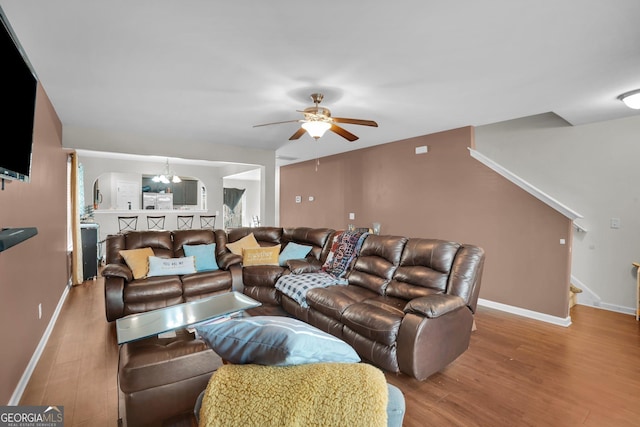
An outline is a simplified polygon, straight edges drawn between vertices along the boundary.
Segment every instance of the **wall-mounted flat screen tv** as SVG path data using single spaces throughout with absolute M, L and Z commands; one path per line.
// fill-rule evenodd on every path
M 0 108 L 0 179 L 9 179 L 30 182 L 31 173 L 33 134 L 37 83 L 37 77 L 9 22 L 4 12 L 0 7 L 0 70 L 2 70 Z

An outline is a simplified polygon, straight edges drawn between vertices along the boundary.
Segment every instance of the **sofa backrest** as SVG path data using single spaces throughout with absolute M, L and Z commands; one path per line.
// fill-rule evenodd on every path
M 387 295 L 402 298 L 407 300 L 428 295 L 434 293 L 442 293 L 446 292 L 453 263 L 461 244 L 436 239 L 410 238 L 405 245 L 398 268 L 395 272 L 393 278 L 386 291 Z
M 459 296 L 465 300 L 471 311 L 475 313 L 483 271 L 485 258 L 485 253 L 483 249 L 474 245 L 465 245 L 463 244 L 458 251 L 452 266 L 446 293 Z
M 124 260 L 119 253 L 120 250 L 127 249 L 138 249 L 148 247 L 152 248 L 155 256 L 165 258 L 169 258 L 173 257 L 173 252 L 172 231 L 155 231 L 131 231 L 123 234 L 111 235 L 107 236 L 106 243 L 106 254 L 105 259 L 107 264 L 114 263 L 124 263 Z
M 219 229 L 214 229 L 214 235 L 216 246 L 215 252 L 218 259 L 223 255 L 229 252 L 225 245 L 228 243 L 228 238 L 227 234 L 225 230 Z
M 125 264 L 124 260 L 119 253 L 120 250 L 126 249 L 125 243 L 125 239 L 124 234 L 117 234 L 113 235 L 108 235 L 105 240 L 105 264 Z
M 181 257 L 185 256 L 183 245 L 191 245 L 210 244 L 215 243 L 215 236 L 213 230 L 209 229 L 188 229 L 184 230 L 173 230 L 173 252 L 175 257 Z
M 280 227 L 241 227 L 228 230 L 227 235 L 228 242 L 232 243 L 252 233 L 253 233 L 256 240 L 261 246 L 273 246 L 281 243 L 283 229 Z
M 283 250 L 289 242 L 294 242 L 299 244 L 313 246 L 309 255 L 323 262 L 326 258 L 330 249 L 330 240 L 333 235 L 334 229 L 322 228 L 296 227 L 284 228 L 282 236 L 282 246 L 281 250 Z
M 348 274 L 348 279 L 349 285 L 356 285 L 366 288 L 385 296 L 386 289 L 390 282 L 399 264 L 404 247 L 407 241 L 407 237 L 393 236 L 384 236 L 369 234 L 365 239 L 363 243 L 358 256 L 351 270 Z
M 387 295 L 408 300 L 436 293 L 444 293 L 461 297 L 470 309 L 475 313 L 483 270 L 485 253 L 483 249 L 476 246 L 435 239 L 409 238 L 405 246 L 399 265 L 393 276 L 392 280 L 386 290 Z

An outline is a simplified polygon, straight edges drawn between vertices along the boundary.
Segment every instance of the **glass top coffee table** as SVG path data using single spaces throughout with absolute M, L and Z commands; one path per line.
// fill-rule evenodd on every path
M 117 344 L 122 344 L 181 328 L 185 328 L 200 322 L 235 313 L 260 306 L 261 303 L 239 292 L 234 291 L 164 308 L 127 316 L 116 320 Z

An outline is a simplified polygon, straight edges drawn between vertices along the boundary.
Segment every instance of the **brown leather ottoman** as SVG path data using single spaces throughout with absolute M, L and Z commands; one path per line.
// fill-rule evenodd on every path
M 211 374 L 222 364 L 220 357 L 215 353 L 200 339 L 195 339 L 193 334 L 185 330 L 178 330 L 175 338 L 150 338 L 123 344 L 120 349 L 118 372 L 118 380 L 120 392 L 120 416 L 125 426 L 132 427 L 161 426 L 163 421 L 183 413 L 192 413 L 198 396 L 206 387 Z

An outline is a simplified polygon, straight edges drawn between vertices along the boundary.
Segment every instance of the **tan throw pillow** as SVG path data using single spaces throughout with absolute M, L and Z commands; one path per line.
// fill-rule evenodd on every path
M 144 248 L 127 250 L 120 250 L 119 253 L 124 259 L 126 263 L 132 271 L 134 279 L 141 279 L 146 277 L 149 269 L 148 258 L 155 255 L 151 247 Z
M 252 248 L 259 248 L 260 246 L 255 238 L 254 234 L 250 232 L 250 234 L 246 236 L 235 242 L 226 244 L 226 247 L 234 254 L 243 256 L 243 249 Z
M 253 248 L 247 248 L 243 249 L 243 266 L 268 265 L 272 265 L 279 266 L 279 256 L 281 245 L 276 245 L 276 246 Z

